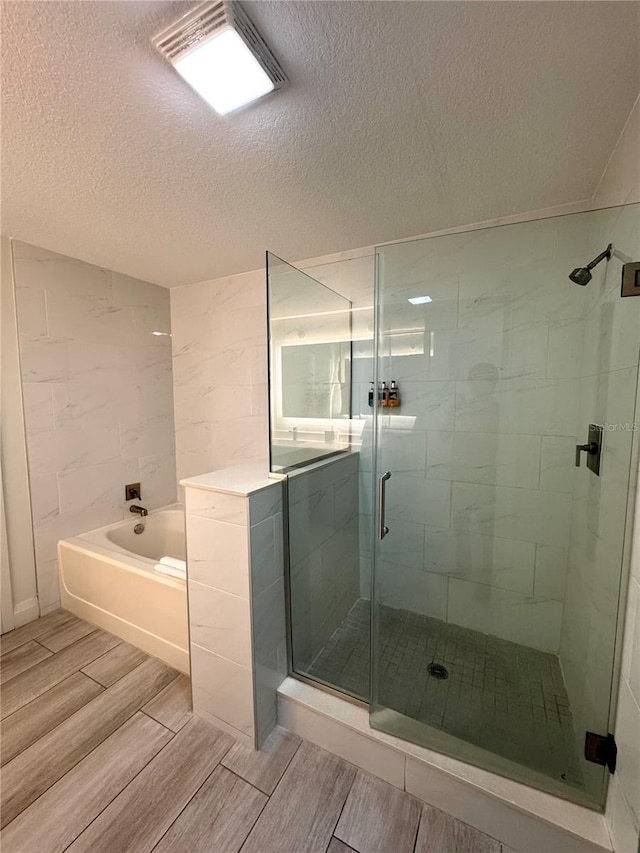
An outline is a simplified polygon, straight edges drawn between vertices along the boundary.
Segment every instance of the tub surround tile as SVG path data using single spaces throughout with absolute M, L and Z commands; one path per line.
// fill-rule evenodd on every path
M 22 386 L 25 425 L 31 434 L 42 431 L 48 431 L 54 429 L 54 391 L 57 386 L 47 383 L 29 382 L 23 381 Z
M 60 504 L 57 475 L 53 473 L 38 475 L 30 477 L 32 518 L 35 529 L 45 522 L 55 518 L 60 514 Z
M 15 279 L 20 335 L 20 353 L 32 495 L 40 503 L 39 518 L 34 518 L 38 576 L 47 574 L 47 582 L 39 585 L 40 608 L 55 606 L 61 600 L 53 573 L 46 573 L 43 564 L 54 560 L 51 522 L 56 514 L 54 506 L 43 513 L 39 491 L 45 474 L 58 477 L 60 512 L 70 517 L 59 524 L 53 537 L 62 538 L 110 523 L 124 512 L 123 487 L 126 482 L 141 481 L 144 506 L 152 509 L 176 501 L 171 339 L 152 335 L 153 330 L 170 332 L 169 292 L 160 287 L 14 241 Z
M 89 509 L 96 505 L 117 504 L 123 496 L 123 484 L 131 482 L 140 482 L 140 470 L 137 458 L 123 461 L 118 458 L 108 464 L 89 466 L 70 471 L 57 472 L 60 512 L 71 514 Z

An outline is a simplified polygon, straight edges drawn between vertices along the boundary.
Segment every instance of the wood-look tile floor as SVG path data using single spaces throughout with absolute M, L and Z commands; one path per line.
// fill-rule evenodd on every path
M 131 646 L 60 610 L 3 636 L 0 644 L 1 722 L 1 839 L 3 853 L 79 853 L 327 853 L 507 853 L 502 844 L 286 731 L 276 728 L 261 751 L 254 752 L 190 713 L 189 679 Z

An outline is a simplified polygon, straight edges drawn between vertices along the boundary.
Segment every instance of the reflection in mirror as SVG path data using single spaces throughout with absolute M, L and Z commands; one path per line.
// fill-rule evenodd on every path
M 351 303 L 339 294 L 271 254 L 267 252 L 267 269 L 269 324 L 270 393 L 270 452 L 271 470 L 279 473 L 350 448 L 351 392 Z

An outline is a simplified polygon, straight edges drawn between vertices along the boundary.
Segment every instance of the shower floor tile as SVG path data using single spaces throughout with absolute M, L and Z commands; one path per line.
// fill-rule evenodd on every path
M 387 707 L 523 765 L 576 786 L 583 785 L 579 749 L 567 694 L 557 656 L 411 612 L 382 606 L 380 610 L 380 703 Z M 369 700 L 370 607 L 367 601 L 359 599 L 310 667 L 308 676 L 335 686 L 356 697 Z M 432 661 L 445 666 L 449 677 L 440 680 L 429 674 L 428 667 Z

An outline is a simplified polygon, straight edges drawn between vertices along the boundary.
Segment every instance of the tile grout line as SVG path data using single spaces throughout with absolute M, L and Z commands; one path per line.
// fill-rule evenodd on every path
M 125 720 L 123 721 L 121 725 L 108 735 L 105 739 L 101 741 L 97 744 L 82 757 L 76 764 L 71 767 L 61 776 L 53 782 L 45 789 L 32 801 L 23 809 L 4 827 L 3 828 L 3 832 L 17 819 L 34 804 L 38 802 L 39 799 L 43 796 L 50 790 L 59 782 L 65 779 L 68 774 L 70 773 L 81 764 L 84 759 L 90 756 L 93 752 L 100 747 L 113 735 L 120 731 L 125 724 L 138 712 L 136 711 L 130 716 Z M 172 734 L 172 736 L 169 740 L 165 746 L 173 739 L 174 733 L 170 733 Z M 80 710 L 85 707 L 91 703 L 86 703 Z M 57 726 L 51 730 L 51 732 L 55 731 L 55 729 L 59 727 Z M 97 698 L 103 694 L 98 694 L 98 697 L 93 698 Z M 148 763 L 144 765 L 146 767 L 149 762 L 146 762 Z M 72 717 L 68 717 L 67 720 L 71 718 Z M 37 744 L 38 741 L 33 742 Z M 47 735 L 43 735 L 44 738 Z M 67 849 L 66 847 L 63 849 Z M 61 724 L 58 725 L 62 725 L 62 722 Z M 46 733 L 49 734 L 50 732 Z M 78 835 L 76 838 L 79 837 Z M 153 721 L 156 722 L 158 721 Z M 162 724 L 157 724 L 160 725 Z M 158 754 L 160 753 L 155 753 Z M 154 759 L 149 759 L 152 760 Z M 143 769 L 145 768 L 140 768 Z M 74 841 L 76 840 L 75 838 Z
M 134 715 L 139 712 L 143 713 L 140 707 L 131 714 L 112 732 L 105 738 L 98 743 L 91 749 L 78 761 L 71 767 L 61 776 L 49 785 L 31 802 L 14 817 L 12 821 L 11 821 L 6 825 L 7 827 L 34 803 L 38 801 L 42 796 L 56 784 L 63 779 L 74 769 L 87 757 L 92 754 L 95 750 L 105 743 L 106 740 L 121 729 L 125 724 L 131 720 Z M 94 701 L 99 698 L 101 698 L 108 689 L 103 687 L 102 692 L 98 694 L 90 700 L 83 705 L 72 714 L 68 717 L 63 720 L 39 738 L 38 738 L 31 744 L 15 756 L 4 766 L 8 766 L 12 762 L 20 755 L 24 754 L 24 752 L 32 746 L 36 744 L 45 737 L 46 737 L 68 721 L 76 714 L 80 711 L 87 707 Z M 157 691 L 154 695 L 149 701 L 157 696 L 160 691 Z M 171 732 L 172 736 L 168 742 L 168 743 L 172 740 L 175 733 Z M 81 670 L 77 670 L 70 675 L 77 674 Z M 159 724 L 157 725 L 162 725 L 157 721 L 153 721 Z M 26 707 L 25 705 L 21 707 Z M 21 710 L 20 708 L 16 710 Z M 99 683 L 95 682 L 97 684 Z
M 170 736 L 166 744 L 153 755 L 138 771 L 129 781 L 126 785 L 119 790 L 114 796 L 91 820 L 82 830 L 79 834 L 72 839 L 64 848 L 65 851 L 76 842 L 84 833 L 117 798 L 124 791 L 130 786 L 133 782 L 148 766 L 157 756 L 161 754 L 168 745 L 173 741 L 175 734 L 169 730 Z M 119 732 L 122 728 L 132 717 L 128 717 L 112 734 Z M 102 745 L 107 739 L 104 740 L 96 748 Z M 72 767 L 65 776 L 73 769 Z M 93 749 L 88 755 L 92 753 Z
M 222 761 L 234 745 L 233 742 L 226 751 L 220 758 L 216 764 L 211 770 L 211 771 L 193 793 L 184 805 L 179 811 L 174 819 L 154 844 L 148 851 L 144 851 L 144 853 L 152 853 L 175 824 L 201 790 L 211 777 L 216 770 L 222 766 Z M 172 739 L 150 760 L 153 760 L 162 753 L 173 739 Z M 128 784 L 120 793 L 125 790 L 134 780 L 133 778 Z M 200 718 L 194 717 L 195 720 Z

